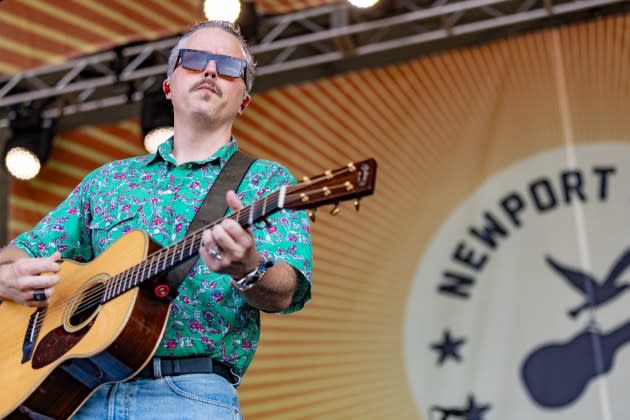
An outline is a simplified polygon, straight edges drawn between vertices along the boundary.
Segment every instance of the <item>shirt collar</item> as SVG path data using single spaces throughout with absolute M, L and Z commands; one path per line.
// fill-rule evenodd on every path
M 238 149 L 238 145 L 235 137 L 233 135 L 229 142 L 224 145 L 208 158 L 196 161 L 190 162 L 196 166 L 203 166 L 209 163 L 212 164 L 218 164 L 222 168 L 225 164 Z M 149 156 L 149 160 L 147 161 L 147 165 L 160 160 L 176 165 L 176 162 L 173 153 L 173 137 L 171 137 L 162 143 L 158 148 L 156 153 Z

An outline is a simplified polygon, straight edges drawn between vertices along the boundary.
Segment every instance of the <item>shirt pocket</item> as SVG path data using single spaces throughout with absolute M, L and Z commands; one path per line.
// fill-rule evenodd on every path
M 109 247 L 112 243 L 132 230 L 140 228 L 138 220 L 139 206 L 132 206 L 124 209 L 124 211 L 115 211 L 107 213 L 102 213 L 93 217 L 92 221 L 88 224 L 91 234 L 92 245 L 95 255 L 99 254 L 105 249 Z

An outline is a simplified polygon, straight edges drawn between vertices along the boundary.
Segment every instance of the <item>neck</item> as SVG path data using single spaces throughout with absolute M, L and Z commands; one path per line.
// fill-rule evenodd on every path
M 206 159 L 231 140 L 232 123 L 226 124 L 213 124 L 212 122 L 195 120 L 191 121 L 183 121 L 176 119 L 174 126 L 174 138 L 173 153 L 177 164 Z

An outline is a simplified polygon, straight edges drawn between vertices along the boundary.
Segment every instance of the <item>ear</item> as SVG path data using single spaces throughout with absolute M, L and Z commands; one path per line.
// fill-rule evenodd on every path
M 245 94 L 245 95 L 240 106 L 239 115 L 243 115 L 242 114 L 251 102 L 251 97 L 249 94 Z
M 163 91 L 167 99 L 171 99 L 170 96 L 171 88 L 170 90 L 170 85 L 168 81 L 169 80 L 164 80 L 163 85 Z

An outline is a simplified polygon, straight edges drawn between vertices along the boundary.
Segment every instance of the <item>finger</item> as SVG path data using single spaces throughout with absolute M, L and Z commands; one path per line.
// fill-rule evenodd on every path
M 253 238 L 250 232 L 243 229 L 241 225 L 237 222 L 230 219 L 225 219 L 221 225 L 225 231 L 233 240 L 238 246 L 244 250 L 246 250 L 253 246 L 254 243 Z
M 28 258 L 16 260 L 13 266 L 17 276 L 37 275 L 42 273 L 53 272 L 58 272 L 60 269 L 60 264 L 56 261 L 59 259 L 55 252 L 52 256 L 41 258 Z
M 226 195 L 226 201 L 228 205 L 233 211 L 237 211 L 244 207 L 242 203 L 239 199 L 237 195 L 233 190 L 229 190 Z
M 219 247 L 215 240 L 212 230 L 213 229 L 208 229 L 203 232 L 201 240 L 201 246 L 205 248 L 205 249 L 209 251 L 210 250 L 218 249 Z
M 199 254 L 202 260 L 210 269 L 210 270 L 215 271 L 219 270 L 221 261 L 223 258 L 220 254 L 221 250 L 213 238 L 212 231 L 209 229 L 202 234 L 201 245 L 199 250 Z M 216 257 L 220 255 L 220 258 Z
M 42 274 L 44 275 L 27 276 L 23 276 L 18 278 L 16 283 L 18 290 L 25 292 L 36 289 L 45 289 L 50 288 L 57 284 L 60 280 L 60 276 L 56 274 Z
M 232 237 L 226 230 L 222 224 L 215 226 L 212 230 L 212 235 L 215 242 L 222 251 L 223 249 L 223 253 L 229 255 L 233 255 L 237 254 L 241 252 L 241 247 Z
M 26 294 L 25 299 L 25 303 L 30 306 L 37 307 L 42 307 L 48 305 L 51 297 L 54 292 L 54 288 L 48 288 L 46 289 L 38 289 L 32 290 Z

